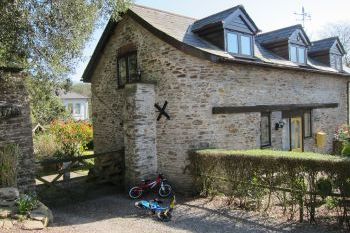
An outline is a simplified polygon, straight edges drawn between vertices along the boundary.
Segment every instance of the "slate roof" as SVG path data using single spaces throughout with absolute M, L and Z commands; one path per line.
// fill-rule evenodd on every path
M 216 24 L 222 22 L 229 16 L 234 12 L 239 9 L 240 9 L 248 16 L 243 6 L 242 5 L 238 5 L 234 7 L 228 9 L 209 16 L 196 21 L 194 23 L 191 30 L 196 31 L 204 27 L 204 26 Z M 250 19 L 254 24 L 253 20 Z M 255 24 L 253 25 L 257 28 Z
M 337 38 L 339 37 L 329 37 L 331 38 L 326 38 L 321 40 L 315 41 L 312 42 L 312 46 L 310 47 L 308 51 L 310 54 L 315 53 L 329 51 L 334 44 L 335 43 L 340 40 Z M 344 50 L 345 49 L 341 48 L 343 50 L 342 52 L 342 53 L 346 52 Z M 340 42 L 339 44 L 341 45 Z
M 257 41 L 262 44 L 270 44 L 282 41 L 288 40 L 291 35 L 298 29 L 303 31 L 305 35 L 307 35 L 306 34 L 303 29 L 302 25 L 298 24 L 296 25 L 295 25 L 268 32 L 257 35 L 256 38 Z M 307 37 L 306 38 L 308 43 L 312 44 L 311 43 Z
M 272 52 L 267 50 L 260 45 L 259 36 L 273 34 L 272 32 L 261 34 L 257 37 L 254 49 L 255 55 L 255 59 L 247 59 L 235 57 L 223 50 L 210 43 L 196 35 L 193 31 L 194 23 L 199 21 L 193 18 L 188 17 L 147 7 L 134 5 L 125 13 L 132 18 L 142 26 L 164 41 L 181 50 L 188 54 L 216 62 L 227 62 L 240 63 L 280 68 L 304 70 L 310 72 L 323 72 L 342 75 L 348 75 L 350 74 L 340 72 L 330 67 L 324 66 L 308 58 L 307 66 L 302 66 L 280 57 Z M 118 23 L 114 23 L 110 21 L 107 26 L 83 75 L 83 81 L 88 82 L 106 44 L 114 29 Z M 284 35 L 288 35 L 293 28 L 300 26 L 294 25 L 294 26 L 275 31 Z M 206 17 L 216 19 L 216 16 Z M 231 8 L 225 11 L 230 11 L 235 8 Z M 227 13 L 221 13 L 225 16 Z
M 59 98 L 62 99 L 89 99 L 89 97 L 73 92 L 62 92 L 61 94 L 60 92 Z

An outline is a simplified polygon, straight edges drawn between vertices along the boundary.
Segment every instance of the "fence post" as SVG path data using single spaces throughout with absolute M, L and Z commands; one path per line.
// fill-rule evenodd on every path
M 71 171 L 67 170 L 68 171 L 63 174 L 63 179 L 64 181 L 68 181 L 70 178 L 70 172 Z M 63 162 L 63 164 L 62 169 L 64 170 L 68 168 L 70 166 L 71 162 Z

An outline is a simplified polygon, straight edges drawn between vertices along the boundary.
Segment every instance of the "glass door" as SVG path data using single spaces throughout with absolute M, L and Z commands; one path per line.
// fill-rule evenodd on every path
M 291 147 L 291 151 L 302 152 L 303 148 L 302 133 L 302 118 L 300 117 L 294 117 L 290 119 L 290 133 Z

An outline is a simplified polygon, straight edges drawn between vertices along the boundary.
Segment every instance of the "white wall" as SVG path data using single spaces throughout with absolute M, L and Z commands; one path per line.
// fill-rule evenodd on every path
M 71 111 L 69 110 L 69 106 L 73 106 L 72 117 L 76 120 L 87 120 L 89 119 L 88 108 L 88 100 L 86 99 L 62 99 L 62 101 L 67 111 Z

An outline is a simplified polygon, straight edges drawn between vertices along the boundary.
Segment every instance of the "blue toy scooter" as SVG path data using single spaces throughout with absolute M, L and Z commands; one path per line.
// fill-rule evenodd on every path
M 152 214 L 156 214 L 158 219 L 162 221 L 170 221 L 172 216 L 171 213 L 174 207 L 175 203 L 175 197 L 174 195 L 170 203 L 169 207 L 163 207 L 159 205 L 163 202 L 157 199 L 151 200 L 149 201 L 143 200 L 136 202 L 135 203 L 135 207 L 148 210 L 151 211 Z

